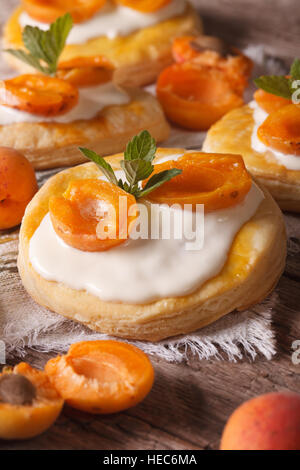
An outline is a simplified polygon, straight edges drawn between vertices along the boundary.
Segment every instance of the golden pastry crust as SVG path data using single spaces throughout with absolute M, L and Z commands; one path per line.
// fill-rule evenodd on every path
M 79 120 L 65 124 L 52 122 L 38 123 L 27 122 L 0 126 L 0 137 L 1 145 L 12 147 L 22 152 L 31 162 L 35 169 L 43 169 L 74 165 L 87 161 L 78 149 L 79 145 L 87 146 L 103 155 L 107 155 L 123 150 L 130 139 L 142 130 L 147 129 L 158 142 L 166 139 L 169 134 L 169 127 L 162 110 L 155 97 L 141 90 L 131 89 L 127 91 L 131 99 L 128 104 L 107 106 L 99 112 L 96 118 L 85 120 Z
M 203 151 L 207 152 L 230 153 L 242 155 L 248 169 L 261 183 L 265 185 L 276 200 L 281 208 L 285 210 L 300 212 L 300 171 L 290 170 L 279 164 L 271 150 L 263 154 L 259 153 L 252 149 L 251 144 L 251 137 L 254 125 L 253 110 L 247 105 L 231 111 L 209 129 L 203 145 Z
M 78 57 L 85 57 L 97 55 L 104 55 L 116 68 L 115 80 L 119 83 L 126 86 L 142 86 L 153 82 L 161 71 L 172 62 L 171 45 L 174 38 L 181 35 L 192 35 L 202 32 L 202 23 L 196 11 L 189 4 L 184 14 L 143 29 L 126 36 L 110 39 L 103 37 L 94 38 L 82 44 L 66 45 L 60 61 L 68 61 Z M 3 39 L 5 48 L 19 48 L 23 45 L 19 20 L 23 8 L 19 7 L 13 13 L 5 25 Z M 5 54 L 5 60 L 22 73 L 32 72 L 31 68 L 9 54 Z
M 243 310 L 265 298 L 274 287 L 284 268 L 286 253 L 286 242 L 285 229 L 281 212 L 268 192 L 264 190 L 265 197 L 253 218 L 244 225 L 235 238 L 226 263 L 220 273 L 189 295 L 162 299 L 146 304 L 132 304 L 102 301 L 97 297 L 86 292 L 74 290 L 61 283 L 47 281 L 34 270 L 29 260 L 29 242 L 35 231 L 48 211 L 48 203 L 50 195 L 61 195 L 71 179 L 95 177 L 99 175 L 99 170 L 92 162 L 59 173 L 50 179 L 40 190 L 28 206 L 21 226 L 18 263 L 19 272 L 25 287 L 32 297 L 40 304 L 71 319 L 82 323 L 95 330 L 121 337 L 143 340 L 157 341 L 164 338 L 193 331 L 211 323 L 226 314 L 236 309 Z M 178 153 L 184 153 L 183 149 L 158 149 L 157 158 Z M 114 169 L 119 169 L 120 154 L 108 158 Z

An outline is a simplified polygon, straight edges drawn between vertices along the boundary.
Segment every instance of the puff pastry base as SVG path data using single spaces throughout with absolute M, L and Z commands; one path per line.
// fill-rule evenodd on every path
M 249 171 L 268 189 L 279 205 L 284 210 L 300 212 L 300 171 L 290 170 L 279 164 L 271 150 L 262 154 L 254 151 L 251 146 L 251 137 L 254 125 L 253 114 L 253 110 L 247 105 L 231 111 L 209 129 L 203 145 L 203 151 L 210 152 L 241 154 Z
M 132 99 L 127 105 L 115 105 L 105 107 L 95 118 L 87 120 L 79 120 L 65 124 L 52 122 L 38 123 L 27 122 L 0 126 L 0 145 L 12 147 L 22 152 L 32 163 L 35 169 L 46 169 L 77 164 L 87 161 L 78 149 L 78 146 L 83 145 L 98 152 L 102 155 L 108 155 L 123 150 L 130 139 L 141 131 L 147 129 L 158 142 L 165 140 L 169 134 L 169 127 L 162 110 L 156 98 L 142 90 L 134 89 L 126 90 Z
M 127 36 L 118 37 L 114 39 L 109 39 L 105 37 L 97 37 L 82 44 L 66 45 L 60 61 L 68 61 L 78 57 L 84 57 L 96 55 L 105 55 L 116 68 L 115 80 L 123 86 L 141 86 L 154 82 L 161 70 L 172 63 L 171 45 L 175 37 L 185 35 L 193 35 L 202 32 L 202 23 L 197 13 L 192 6 L 188 5 L 184 14 L 162 22 L 153 26 L 142 29 Z M 19 23 L 19 17 L 22 11 L 20 6 L 14 12 L 5 25 L 3 39 L 5 48 L 22 48 L 22 32 Z M 16 69 L 23 73 L 33 72 L 31 68 L 9 54 L 5 54 L 5 60 Z
M 66 317 L 82 323 L 94 330 L 125 338 L 156 341 L 176 335 L 191 332 L 207 325 L 233 310 L 243 310 L 265 298 L 274 287 L 284 268 L 286 253 L 286 240 L 285 229 L 281 212 L 277 205 L 267 191 L 263 189 L 265 197 L 253 218 L 244 225 L 235 238 L 225 265 L 219 274 L 187 296 L 166 298 L 145 304 L 133 304 L 106 302 L 84 291 L 73 290 L 62 283 L 48 281 L 40 276 L 33 268 L 29 260 L 29 241 L 48 210 L 48 203 L 50 196 L 63 194 L 70 180 L 99 176 L 99 170 L 92 162 L 62 171 L 51 178 L 39 191 L 28 206 L 21 226 L 18 263 L 19 272 L 26 290 L 41 305 Z M 156 156 L 161 157 L 184 151 L 180 149 L 159 149 Z M 120 154 L 108 158 L 114 169 L 119 169 Z

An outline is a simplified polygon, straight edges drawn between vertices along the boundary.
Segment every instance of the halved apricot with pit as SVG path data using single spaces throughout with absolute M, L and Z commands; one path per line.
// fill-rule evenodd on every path
M 135 210 L 136 206 L 136 200 L 133 196 L 115 185 L 99 179 L 80 179 L 71 181 L 65 193 L 61 196 L 53 196 L 49 202 L 49 209 L 52 223 L 55 230 L 59 237 L 63 239 L 68 245 L 83 251 L 105 251 L 122 243 L 128 238 L 132 226 L 138 215 Z
M 149 359 L 141 350 L 134 346 L 120 341 L 110 340 L 106 341 L 97 341 L 83 342 L 72 345 L 67 354 L 50 360 L 45 366 L 45 370 L 54 386 L 70 406 L 93 414 L 106 414 L 118 412 L 134 406 L 146 397 L 152 387 L 154 376 L 153 368 Z
M 66 81 L 53 77 L 35 74 L 24 74 L 8 80 L 0 80 L 0 104 L 26 112 L 47 117 L 51 117 L 64 114 L 71 110 L 78 103 L 78 89 Z
M 242 96 L 234 91 L 224 75 L 224 73 L 216 69 L 208 69 L 204 67 L 196 66 L 189 63 L 175 64 L 163 70 L 158 79 L 157 84 L 157 96 L 169 120 L 185 128 L 196 130 L 206 130 L 231 109 L 241 106 L 243 102 Z
M 151 201 L 158 203 L 165 203 L 169 205 L 178 204 L 184 206 L 184 204 L 204 204 L 204 210 L 208 212 L 233 206 L 243 201 L 250 189 L 252 184 L 251 178 L 245 167 L 242 157 L 238 155 L 214 154 L 196 152 L 187 154 L 175 161 L 169 161 L 154 166 L 154 174 L 168 169 L 175 168 L 181 169 L 182 173 L 176 176 L 171 180 L 152 192 L 148 197 Z
M 156 11 L 170 3 L 171 0 L 116 0 L 116 2 L 122 5 L 139 11 L 143 13 L 151 13 Z
M 99 9 L 103 7 L 107 0 L 22 0 L 22 6 L 29 16 L 41 22 L 50 23 L 54 22 L 59 17 L 69 12 L 71 15 L 75 23 L 79 23 L 87 20 L 93 16 Z
M 272 112 L 265 120 L 257 130 L 257 134 L 260 140 L 266 145 L 274 149 L 287 154 L 292 154 L 300 157 L 300 106 L 293 104 L 289 104 L 289 105 L 282 107 L 276 111 Z
M 292 103 L 292 101 L 288 99 L 269 93 L 261 89 L 257 89 L 254 94 L 254 98 L 258 105 L 269 114 L 279 109 Z
M 44 372 L 35 369 L 25 363 L 20 363 L 10 372 L 2 372 L 0 375 L 0 439 L 25 439 L 33 437 L 47 430 L 54 422 L 60 413 L 64 402 L 55 389 Z

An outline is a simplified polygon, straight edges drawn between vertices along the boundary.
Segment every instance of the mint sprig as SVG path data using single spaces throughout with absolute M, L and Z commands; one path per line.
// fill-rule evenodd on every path
M 293 82 L 300 79 L 300 59 L 295 59 L 291 66 L 289 74 L 290 78 L 283 76 L 277 76 L 273 75 L 269 76 L 262 76 L 254 80 L 255 85 L 260 88 L 267 92 L 287 99 L 291 99 L 293 94 L 295 90 L 293 86 Z
M 23 29 L 22 37 L 24 45 L 28 52 L 21 49 L 7 49 L 4 51 L 10 54 L 46 75 L 54 76 L 56 73 L 59 59 L 64 47 L 69 33 L 73 25 L 73 21 L 71 16 L 68 12 L 51 24 L 48 30 L 44 31 L 37 27 L 33 27 L 28 25 Z
M 154 169 L 152 162 L 155 157 L 156 151 L 156 143 L 148 131 L 144 130 L 138 135 L 134 137 L 127 145 L 124 155 L 124 159 L 119 163 L 124 172 L 126 177 L 126 181 L 118 180 L 110 164 L 102 157 L 95 152 L 88 149 L 80 147 L 79 150 L 89 159 L 94 162 L 110 182 L 118 186 L 127 192 L 135 196 L 136 199 L 147 196 L 151 192 L 183 171 L 175 168 L 169 170 L 165 170 L 155 174 L 148 180 L 144 188 L 141 188 L 139 183 L 148 178 L 153 173 Z

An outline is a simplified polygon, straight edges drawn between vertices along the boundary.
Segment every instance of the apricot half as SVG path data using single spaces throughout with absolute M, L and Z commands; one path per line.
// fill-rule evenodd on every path
M 242 94 L 247 86 L 248 82 L 253 66 L 253 62 L 238 49 L 227 45 L 222 39 L 213 36 L 200 35 L 196 36 L 185 36 L 176 38 L 173 43 L 172 48 L 173 57 L 177 63 L 191 62 L 207 69 L 216 69 L 223 72 L 224 76 L 230 83 L 233 89 L 238 93 Z
M 115 413 L 133 406 L 142 401 L 152 388 L 154 373 L 150 360 L 143 352 L 134 346 L 120 341 L 110 340 L 106 341 L 94 341 L 77 343 L 71 346 L 67 354 L 50 360 L 45 366 L 45 370 L 54 386 L 69 405 L 75 408 L 94 414 L 106 414 Z
M 99 9 L 103 7 L 107 0 L 22 0 L 22 4 L 25 11 L 33 18 L 41 22 L 50 23 L 54 22 L 59 17 L 68 12 L 70 13 L 74 22 L 79 23 L 87 20 L 93 16 Z
M 261 89 L 257 89 L 254 94 L 254 98 L 258 105 L 269 114 L 279 109 L 292 103 L 292 101 L 288 99 L 269 93 Z
M 97 56 L 85 57 L 77 57 L 59 63 L 59 68 L 57 71 L 56 76 L 59 78 L 67 81 L 76 87 L 94 86 L 105 83 L 113 79 L 114 66 L 108 61 L 108 59 L 101 55 L 95 55 Z
M 185 128 L 195 130 L 206 130 L 214 123 L 230 110 L 240 106 L 244 103 L 241 95 L 234 90 L 222 71 L 194 65 L 187 62 L 182 64 L 175 64 L 163 70 L 158 79 L 157 84 L 157 96 L 169 120 Z
M 182 173 L 176 176 L 157 189 L 152 192 L 148 197 L 152 201 L 157 203 L 176 204 L 184 205 L 185 204 L 204 204 L 204 210 L 208 212 L 233 206 L 241 202 L 249 191 L 252 184 L 251 178 L 245 167 L 242 157 L 238 155 L 214 154 L 199 152 L 195 152 L 186 154 L 175 161 L 168 161 L 164 163 L 154 165 L 154 174 L 168 169 L 175 168 L 181 169 Z
M 273 149 L 285 153 L 300 156 L 300 106 L 295 104 L 289 104 L 289 105 L 282 107 L 276 111 L 272 112 L 265 120 L 257 130 L 257 135 L 262 142 Z
M 122 5 L 139 11 L 143 13 L 152 13 L 156 11 L 170 3 L 171 0 L 114 0 L 118 3 Z
M 295 393 L 283 392 L 277 392 L 263 395 L 250 400 L 241 405 L 230 417 L 224 429 L 221 441 L 221 450 L 300 450 L 300 395 Z
M 52 117 L 64 114 L 69 111 L 77 104 L 79 95 L 76 87 L 67 81 L 53 77 L 36 74 L 24 74 L 11 79 L 0 81 L 0 104 L 29 113 L 47 117 Z
M 50 382 L 46 374 L 33 368 L 25 363 L 20 363 L 14 368 L 12 372 L 4 372 L 0 374 L 0 439 L 26 439 L 36 436 L 49 428 L 57 418 L 61 411 L 64 402 Z
M 0 147 L 0 230 L 11 228 L 17 225 L 21 222 L 26 207 L 36 192 L 38 188 L 34 170 L 30 162 L 19 152 L 11 148 L 5 147 Z
M 134 207 L 136 207 L 136 200 L 133 196 L 115 185 L 99 179 L 83 179 L 71 181 L 65 193 L 61 196 L 52 196 L 49 202 L 49 209 L 52 223 L 55 231 L 68 245 L 83 251 L 105 251 L 124 242 L 129 236 L 131 225 L 137 217 Z M 128 215 L 131 210 L 134 215 Z M 102 226 L 102 235 L 99 231 Z

